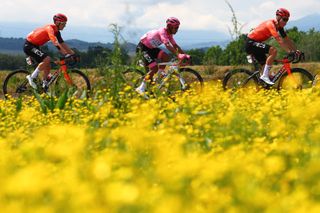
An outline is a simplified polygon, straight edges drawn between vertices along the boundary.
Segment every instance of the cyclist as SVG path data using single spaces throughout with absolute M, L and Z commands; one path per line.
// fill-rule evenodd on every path
M 63 14 L 59 13 L 53 16 L 53 20 L 54 24 L 48 24 L 40 28 L 35 29 L 35 30 L 28 34 L 23 49 L 27 56 L 28 56 L 35 60 L 38 64 L 38 65 L 32 74 L 27 76 L 28 81 L 31 86 L 36 90 L 37 86 L 33 80 L 39 75 L 40 71 L 44 71 L 43 80 L 43 86 L 46 86 L 47 79 L 51 69 L 50 61 L 50 57 L 44 52 L 39 47 L 47 43 L 50 39 L 54 46 L 59 50 L 61 54 L 66 55 L 74 55 L 74 51 L 69 48 L 67 44 L 65 44 L 63 39 L 62 39 L 60 31 L 64 29 L 66 25 L 67 17 Z
M 276 19 L 267 20 L 263 22 L 255 28 L 248 34 L 245 47 L 247 53 L 253 55 L 261 65 L 265 65 L 263 71 L 263 73 L 260 78 L 262 80 L 266 83 L 270 85 L 275 84 L 269 78 L 269 72 L 272 66 L 273 62 L 277 55 L 277 49 L 274 47 L 264 43 L 262 43 L 271 37 L 274 37 L 279 44 L 286 52 L 295 51 L 297 56 L 301 53 L 296 48 L 293 42 L 287 35 L 284 29 L 284 27 L 287 23 L 289 19 L 290 15 L 289 11 L 284 8 L 279 8 L 276 12 Z
M 180 21 L 174 17 L 169 17 L 166 21 L 166 27 L 161 28 L 156 30 L 149 31 L 141 37 L 140 41 L 136 49 L 137 53 L 142 55 L 144 63 L 144 65 L 148 67 L 150 71 L 147 74 L 140 86 L 136 90 L 139 94 L 144 95 L 146 87 L 146 82 L 151 79 L 152 79 L 154 74 L 158 72 L 158 68 L 157 61 L 165 62 L 169 61 L 169 55 L 158 47 L 162 44 L 174 55 L 176 55 L 179 60 L 190 59 L 190 56 L 185 54 L 183 50 L 180 47 L 174 40 L 173 35 L 176 34 L 180 25 Z M 159 66 L 159 72 L 163 72 L 165 65 L 163 66 Z

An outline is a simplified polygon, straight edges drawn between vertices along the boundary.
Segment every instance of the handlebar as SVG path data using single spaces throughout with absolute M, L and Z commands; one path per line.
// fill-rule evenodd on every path
M 275 60 L 276 62 L 285 63 L 297 63 L 301 61 L 304 61 L 305 60 L 305 56 L 303 52 L 300 53 L 296 51 L 293 51 L 289 53 L 281 60 Z
M 68 66 L 72 66 L 79 62 L 80 62 L 80 56 L 76 54 L 71 55 L 69 54 L 59 57 L 59 61 L 55 61 L 56 64 L 58 64 L 62 61 L 66 61 L 65 62 Z

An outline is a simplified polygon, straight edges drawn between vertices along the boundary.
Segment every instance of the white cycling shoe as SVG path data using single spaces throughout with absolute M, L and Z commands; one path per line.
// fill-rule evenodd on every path
M 273 83 L 269 78 L 269 77 L 263 75 L 259 78 L 267 84 L 270 85 L 274 85 L 274 81 Z
M 144 90 L 143 90 L 139 87 L 134 90 L 140 95 L 146 99 L 150 99 L 149 98 L 146 94 Z
M 27 74 L 26 79 L 27 79 L 29 84 L 33 89 L 37 89 L 37 86 L 35 82 L 33 81 L 34 79 L 30 77 L 32 76 L 28 75 Z

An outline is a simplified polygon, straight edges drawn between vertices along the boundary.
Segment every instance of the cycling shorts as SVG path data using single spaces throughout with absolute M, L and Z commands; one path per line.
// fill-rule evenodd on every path
M 253 55 L 258 62 L 262 65 L 263 65 L 266 63 L 267 55 L 271 46 L 267 44 L 260 42 L 255 41 L 251 39 L 247 38 L 245 46 L 245 49 L 248 54 Z
M 39 46 L 34 45 L 30 42 L 26 40 L 23 49 L 26 55 L 31 57 L 38 63 L 40 63 L 48 56 L 47 53 L 43 52 L 40 48 Z
M 163 51 L 159 48 L 149 48 L 142 43 L 140 42 L 137 46 L 136 50 L 137 54 L 141 54 L 142 58 L 144 62 L 145 66 L 150 66 L 148 65 L 155 64 L 157 62 L 157 58 L 158 58 L 160 52 L 162 52 Z

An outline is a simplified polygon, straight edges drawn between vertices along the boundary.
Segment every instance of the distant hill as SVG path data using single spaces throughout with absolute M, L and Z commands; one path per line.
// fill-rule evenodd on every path
M 304 31 L 308 31 L 313 28 L 316 30 L 320 30 L 320 15 L 319 13 L 315 13 L 315 14 L 308 15 L 300 19 L 292 21 L 290 19 L 286 27 L 287 29 L 296 26 L 299 30 Z
M 25 39 L 21 38 L 4 38 L 0 37 L 0 53 L 13 54 L 24 54 L 23 51 L 23 44 L 24 46 Z M 64 41 L 72 48 L 76 48 L 80 51 L 87 51 L 89 47 L 101 46 L 105 48 L 112 49 L 113 47 L 114 46 L 110 43 L 92 42 L 87 42 L 75 39 L 72 39 Z M 125 47 L 129 53 L 129 54 L 135 52 L 136 45 L 131 43 L 127 43 L 126 42 Z M 49 45 L 49 49 L 56 50 L 56 49 L 50 42 Z

